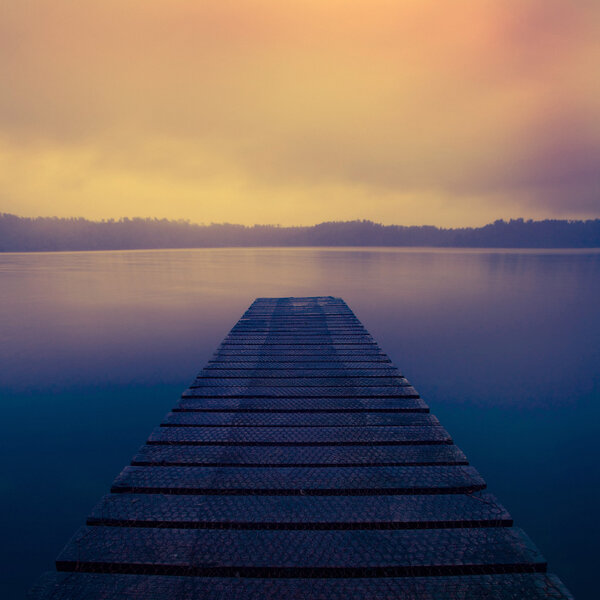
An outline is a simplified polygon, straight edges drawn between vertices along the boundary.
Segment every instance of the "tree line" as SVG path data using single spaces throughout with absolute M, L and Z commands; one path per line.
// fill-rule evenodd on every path
M 571 248 L 600 247 L 600 219 L 580 221 L 566 220 L 498 220 L 482 227 L 470 228 L 441 228 L 430 226 L 383 225 L 366 220 L 325 222 L 312 226 L 285 227 L 274 225 L 260 225 L 248 226 L 225 223 L 204 225 L 193 224 L 188 221 L 141 218 L 95 221 L 78 218 L 41 217 L 29 218 L 8 214 L 0 214 L 0 252 L 190 248 L 216 247 L 305 246 L 405 246 L 521 248 Z

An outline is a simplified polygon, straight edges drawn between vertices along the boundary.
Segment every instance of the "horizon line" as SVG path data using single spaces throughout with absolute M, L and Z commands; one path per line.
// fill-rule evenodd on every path
M 574 223 L 583 223 L 600 220 L 600 216 L 587 218 L 565 218 L 547 217 L 538 219 L 519 217 L 501 217 L 481 225 L 442 226 L 429 223 L 414 224 L 386 223 L 363 218 L 358 218 L 346 220 L 331 220 L 321 221 L 310 224 L 285 225 L 280 223 L 260 223 L 248 224 L 225 221 L 219 222 L 195 222 L 183 217 L 175 218 L 144 216 L 132 216 L 110 217 L 96 219 L 80 216 L 59 216 L 55 215 L 49 216 L 24 216 L 6 212 L 0 212 L 0 218 L 9 217 L 26 220 L 48 219 L 57 220 L 80 220 L 96 224 L 125 222 L 138 220 L 145 221 L 157 221 L 178 224 L 186 224 L 199 227 L 224 226 L 231 226 L 248 228 L 261 227 L 269 227 L 285 229 L 300 228 L 310 228 L 328 224 L 335 224 L 339 225 L 357 223 L 371 224 L 383 227 L 428 227 L 440 230 L 473 229 L 479 229 L 499 223 L 527 223 L 531 224 L 547 222 Z

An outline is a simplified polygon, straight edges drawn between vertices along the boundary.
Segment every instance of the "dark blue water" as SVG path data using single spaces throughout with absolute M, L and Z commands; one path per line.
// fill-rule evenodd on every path
M 600 252 L 334 249 L 223 249 L 200 250 L 0 255 L 0 390 L 3 415 L 0 490 L 2 598 L 20 598 L 43 570 L 52 570 L 55 556 L 148 435 L 249 304 L 256 296 L 334 295 L 343 297 L 384 349 L 411 380 L 495 493 L 546 555 L 551 570 L 559 575 L 579 600 L 596 597 L 595 573 L 598 541 L 600 397 Z

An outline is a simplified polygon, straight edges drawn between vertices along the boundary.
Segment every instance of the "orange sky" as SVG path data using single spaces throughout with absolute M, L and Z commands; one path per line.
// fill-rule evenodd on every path
M 2 3 L 0 10 L 0 211 L 27 216 L 82 216 L 94 219 L 127 216 L 185 218 L 195 222 L 310 224 L 322 221 L 363 218 L 398 224 L 480 225 L 498 218 L 600 217 L 600 0 L 587 0 L 167 0 L 20 0 Z

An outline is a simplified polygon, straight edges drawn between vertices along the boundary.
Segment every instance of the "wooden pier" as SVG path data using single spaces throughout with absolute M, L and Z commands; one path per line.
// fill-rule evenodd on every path
M 342 300 L 329 297 L 257 299 L 224 340 L 214 356 L 114 483 L 110 493 L 102 499 L 56 560 L 57 572 L 45 575 L 29 594 L 38 600 L 296 599 L 348 600 L 355 599 L 463 600 L 572 598 L 559 579 L 546 573 L 546 561 L 497 500 L 485 490 L 486 485 L 415 390 L 391 362 Z

